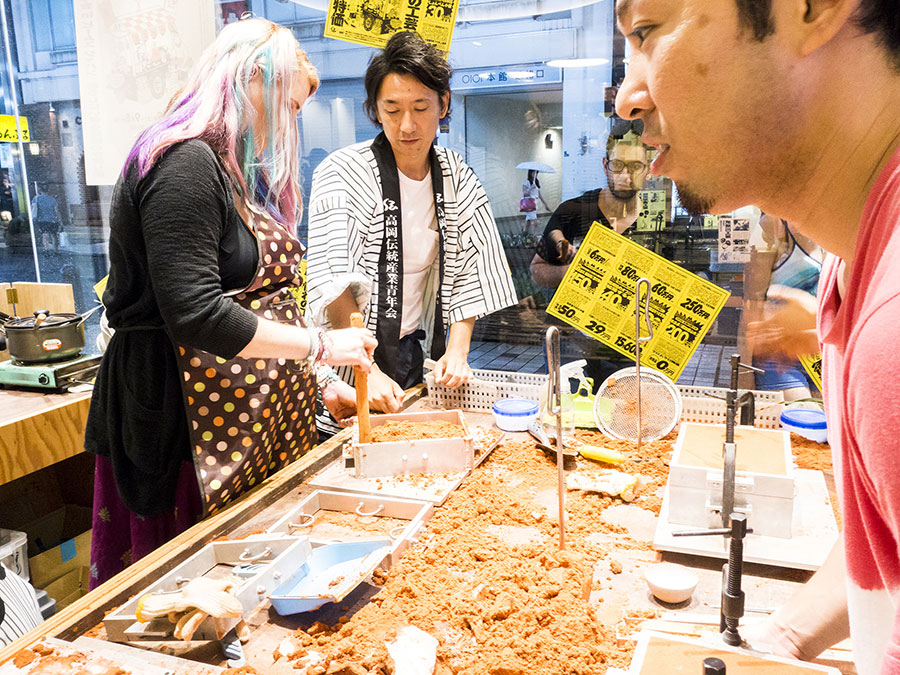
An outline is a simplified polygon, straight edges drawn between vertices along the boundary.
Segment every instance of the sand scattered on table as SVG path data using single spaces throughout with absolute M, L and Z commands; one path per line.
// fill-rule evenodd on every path
M 439 639 L 436 675 L 603 674 L 611 666 L 628 667 L 633 645 L 617 640 L 617 624 L 625 615 L 589 598 L 592 590 L 615 585 L 615 581 L 595 579 L 594 566 L 615 550 L 648 550 L 651 543 L 630 538 L 626 528 L 601 521 L 602 510 L 623 501 L 590 493 L 567 493 L 567 550 L 559 551 L 556 515 L 534 499 L 556 486 L 555 464 L 530 441 L 507 440 L 454 492 L 429 522 L 426 535 L 388 573 L 377 575 L 383 589 L 347 620 L 330 627 L 319 622 L 294 634 L 307 649 L 322 654 L 324 663 L 297 671 L 306 675 L 394 673 L 394 665 L 384 645 L 410 624 Z M 596 433 L 578 432 L 580 441 L 614 448 L 630 458 L 616 469 L 647 476 L 651 494 L 641 494 L 633 504 L 657 513 L 659 505 L 652 492 L 665 473 L 674 437 L 642 445 L 641 457 L 635 457 L 634 443 L 610 441 Z M 497 536 L 498 526 L 537 532 L 542 536 L 517 539 Z M 610 466 L 579 458 L 580 471 Z M 605 543 L 587 536 L 598 531 L 610 535 Z

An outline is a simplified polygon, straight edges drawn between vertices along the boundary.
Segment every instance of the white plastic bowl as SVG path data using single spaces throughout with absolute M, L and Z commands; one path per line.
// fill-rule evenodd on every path
M 493 416 L 498 427 L 505 431 L 526 431 L 536 419 L 538 414 L 538 403 L 529 399 L 511 398 L 509 399 L 500 399 L 493 404 Z
M 677 604 L 690 599 L 698 583 L 698 576 L 692 569 L 672 563 L 660 563 L 644 569 L 644 577 L 653 595 L 662 602 L 673 604 Z
M 827 443 L 828 433 L 825 413 L 820 410 L 790 408 L 783 411 L 780 418 L 782 425 L 785 429 L 798 434 L 817 443 Z

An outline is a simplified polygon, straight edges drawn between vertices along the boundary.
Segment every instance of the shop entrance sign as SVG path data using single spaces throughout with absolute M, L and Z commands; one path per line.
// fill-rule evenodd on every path
M 651 281 L 649 311 L 653 327 L 653 338 L 641 347 L 641 364 L 657 369 L 675 382 L 724 305 L 730 293 L 648 250 L 595 221 L 547 308 L 548 312 L 617 351 L 631 358 L 635 356 L 635 324 L 634 313 L 635 283 L 641 276 Z

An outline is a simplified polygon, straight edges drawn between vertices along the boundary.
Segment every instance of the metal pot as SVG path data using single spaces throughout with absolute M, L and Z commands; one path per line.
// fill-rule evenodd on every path
M 6 323 L 3 327 L 6 337 L 7 348 L 12 358 L 23 363 L 47 363 L 72 358 L 80 354 L 85 345 L 85 336 L 84 321 L 102 306 L 98 305 L 84 314 L 62 313 L 52 313 L 48 310 L 36 310 L 33 317 L 20 318 Z

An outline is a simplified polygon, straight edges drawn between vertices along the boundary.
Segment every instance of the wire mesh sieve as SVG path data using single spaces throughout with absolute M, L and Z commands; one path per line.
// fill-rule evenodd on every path
M 682 407 L 679 391 L 667 377 L 644 365 L 639 375 L 635 367 L 625 368 L 615 372 L 603 382 L 595 397 L 594 414 L 598 428 L 609 437 L 635 442 L 639 439 L 648 442 L 659 439 L 669 433 L 680 420 Z M 638 388 L 640 384 L 641 432 L 638 436 Z

